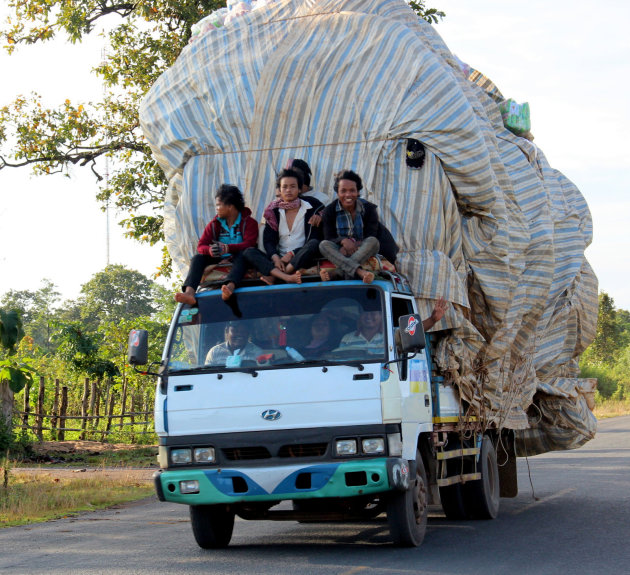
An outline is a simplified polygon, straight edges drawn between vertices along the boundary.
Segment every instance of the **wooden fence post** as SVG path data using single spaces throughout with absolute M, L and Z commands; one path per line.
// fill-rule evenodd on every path
M 148 420 L 149 418 L 147 413 L 149 410 L 149 393 L 148 389 L 145 393 L 143 404 L 143 412 L 145 412 L 144 418 L 145 422 L 143 427 L 143 431 L 146 433 L 148 430 Z
M 40 375 L 39 386 L 37 403 L 36 426 L 36 434 L 39 441 L 43 441 L 43 431 L 42 431 L 44 416 L 44 405 L 45 383 L 45 378 Z
M 65 438 L 66 415 L 68 404 L 68 388 L 65 384 L 63 387 L 62 385 L 61 402 L 59 416 L 58 439 L 62 442 Z
M 84 387 L 82 400 L 81 405 L 81 414 L 82 418 L 81 423 L 81 432 L 79 438 L 81 440 L 85 440 L 87 420 L 88 402 L 90 394 L 90 383 L 89 378 L 85 378 L 84 383 Z
M 28 428 L 30 411 L 30 386 L 28 383 L 24 388 L 24 405 L 22 423 L 25 428 Z
M 123 385 L 121 403 L 121 407 L 120 416 L 124 416 L 126 409 L 126 405 L 128 389 L 127 379 L 123 374 Z M 123 417 L 120 418 L 119 428 L 122 429 L 123 425 Z
M 91 383 L 90 399 L 89 406 L 89 414 L 92 419 L 90 421 L 90 428 L 94 429 L 97 423 L 97 419 L 95 416 L 95 408 L 97 397 L 97 381 L 94 379 Z
M 115 401 L 115 395 L 113 392 L 110 397 L 108 410 L 106 411 L 108 412 L 107 421 L 106 427 L 104 435 L 109 435 L 109 432 L 111 428 L 112 418 L 114 409 Z
M 57 430 L 59 410 L 59 379 L 56 377 L 55 382 L 54 400 L 53 404 L 51 422 L 51 440 L 57 440 L 58 436 L 58 430 Z

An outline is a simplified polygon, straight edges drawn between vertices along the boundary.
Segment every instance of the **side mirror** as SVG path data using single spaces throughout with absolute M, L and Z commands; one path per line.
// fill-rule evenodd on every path
M 148 330 L 132 330 L 129 335 L 128 348 L 128 363 L 133 366 L 138 365 L 145 365 L 148 360 Z
M 414 353 L 426 348 L 425 336 L 421 320 L 417 314 L 412 314 L 399 317 L 399 332 L 401 353 Z

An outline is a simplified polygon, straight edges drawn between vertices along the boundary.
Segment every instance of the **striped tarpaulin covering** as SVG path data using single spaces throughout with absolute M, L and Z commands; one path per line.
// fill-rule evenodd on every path
M 449 371 L 462 396 L 482 418 L 512 429 L 528 429 L 521 437 L 532 451 L 576 447 L 594 435 L 595 422 L 591 414 L 550 440 L 548 427 L 541 426 L 541 409 L 530 406 L 544 401 L 555 381 L 579 380 L 576 358 L 594 336 L 597 313 L 597 281 L 583 254 L 593 235 L 588 207 L 576 187 L 548 164 L 540 148 L 504 129 L 497 103 L 501 96 L 495 85 L 474 69 L 468 78 L 433 27 L 418 19 L 403 0 L 284 1 L 271 3 L 202 36 L 184 50 L 176 62 L 154 85 L 141 105 L 141 126 L 170 183 L 165 210 L 165 236 L 176 269 L 184 274 L 205 224 L 214 216 L 214 190 L 225 181 L 241 188 L 257 220 L 273 197 L 275 173 L 292 157 L 304 158 L 314 171 L 314 187 L 332 196 L 332 175 L 341 168 L 355 169 L 364 179 L 364 196 L 379 206 L 380 216 L 402 246 L 397 267 L 408 276 L 416 292 L 421 313 L 427 316 L 440 295 L 454 304 L 437 329 L 452 327 L 452 336 L 440 346 L 440 367 Z M 423 169 L 413 170 L 405 164 L 406 138 L 423 141 L 427 152 Z M 580 413 L 583 394 L 560 397 Z M 555 418 L 554 429 L 564 425 Z

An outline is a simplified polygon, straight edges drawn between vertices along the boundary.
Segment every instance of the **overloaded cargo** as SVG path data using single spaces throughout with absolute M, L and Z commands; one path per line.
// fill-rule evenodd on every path
M 595 336 L 597 316 L 597 280 L 583 253 L 592 240 L 592 223 L 587 203 L 575 185 L 549 164 L 525 123 L 517 123 L 519 137 L 504 125 L 502 109 L 529 121 L 529 107 L 517 107 L 487 78 L 452 55 L 435 28 L 417 17 L 403 0 L 260 1 L 253 11 L 240 7 L 238 16 L 201 28 L 170 69 L 160 77 L 144 99 L 139 116 L 148 141 L 169 182 L 164 214 L 166 243 L 176 270 L 184 275 L 203 229 L 214 215 L 214 192 L 224 181 L 240 187 L 257 221 L 274 195 L 275 174 L 292 158 L 304 158 L 313 169 L 313 186 L 333 199 L 332 175 L 343 167 L 355 170 L 364 180 L 363 196 L 379 207 L 379 215 L 400 246 L 396 268 L 409 279 L 422 318 L 428 316 L 439 296 L 452 304 L 437 329 L 450 331 L 439 342 L 434 359 L 469 416 L 496 428 L 515 430 L 517 455 L 526 455 L 578 447 L 594 436 L 597 424 L 589 406 L 594 391 L 593 380 L 579 380 L 578 358 Z M 421 142 L 426 152 L 422 168 L 408 166 L 407 153 L 410 140 Z

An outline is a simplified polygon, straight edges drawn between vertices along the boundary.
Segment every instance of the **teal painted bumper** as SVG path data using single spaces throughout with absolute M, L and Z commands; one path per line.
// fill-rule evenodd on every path
M 342 498 L 386 492 L 392 489 L 388 473 L 388 458 L 298 466 L 226 469 L 206 468 L 186 468 L 156 472 L 154 478 L 157 492 L 161 500 L 192 505 L 204 505 L 259 501 L 278 501 L 290 499 L 331 498 Z M 181 493 L 181 482 L 198 481 L 198 493 Z

